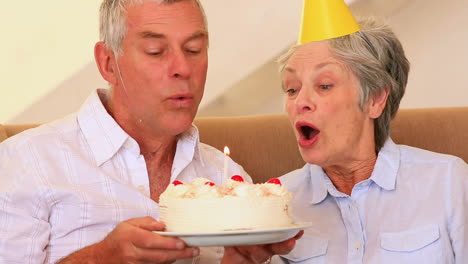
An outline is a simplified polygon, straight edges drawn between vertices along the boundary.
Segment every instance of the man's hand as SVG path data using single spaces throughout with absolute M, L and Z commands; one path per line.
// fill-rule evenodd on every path
M 245 246 L 225 247 L 224 255 L 221 264 L 247 263 L 245 264 L 262 263 L 267 262 L 274 255 L 282 255 L 287 254 L 294 248 L 296 241 L 302 237 L 304 231 L 300 231 L 296 236 L 285 241 L 272 244 Z
M 105 239 L 98 243 L 76 252 L 59 262 L 64 264 L 79 263 L 149 263 L 171 263 L 178 259 L 189 258 L 199 255 L 199 249 L 187 247 L 183 241 L 179 239 L 170 237 L 164 237 L 154 233 L 151 231 L 162 231 L 166 227 L 161 223 L 150 217 L 137 218 L 130 219 L 119 224 Z

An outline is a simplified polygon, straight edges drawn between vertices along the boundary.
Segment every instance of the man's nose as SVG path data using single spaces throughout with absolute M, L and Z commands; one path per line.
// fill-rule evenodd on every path
M 169 73 L 171 77 L 179 79 L 186 79 L 190 77 L 192 70 L 191 66 L 186 56 L 183 51 L 175 51 L 173 55 L 171 63 L 170 71 Z

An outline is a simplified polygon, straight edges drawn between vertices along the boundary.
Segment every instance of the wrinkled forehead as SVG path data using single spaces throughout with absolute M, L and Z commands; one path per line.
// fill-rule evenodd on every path
M 321 41 L 317 42 L 314 42 L 297 46 L 291 54 L 286 64 L 286 68 L 296 68 L 302 66 L 302 67 L 307 66 L 311 66 L 318 63 L 322 63 L 328 61 L 335 60 L 330 51 L 329 46 L 327 41 Z
M 336 70 L 345 70 L 343 63 L 338 60 L 333 54 L 330 49 L 327 41 L 320 41 L 301 45 L 294 48 L 289 55 L 289 57 L 285 63 L 283 70 L 283 74 L 292 73 L 304 73 L 329 68 L 336 68 Z
M 295 47 L 294 51 L 291 54 L 282 71 L 281 77 L 283 82 L 289 80 L 309 80 L 323 76 L 331 76 L 336 79 L 347 80 L 355 75 L 347 64 L 337 58 L 329 48 L 327 42 L 315 42 Z

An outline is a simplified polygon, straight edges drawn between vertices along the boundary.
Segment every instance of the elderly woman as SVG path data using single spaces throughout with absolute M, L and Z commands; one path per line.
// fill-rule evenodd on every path
M 293 208 L 295 220 L 312 224 L 291 253 L 281 258 L 285 263 L 468 263 L 468 217 L 466 209 L 468 205 L 468 165 L 462 160 L 453 156 L 439 154 L 407 146 L 397 145 L 389 138 L 390 122 L 397 112 L 408 79 L 409 65 L 400 43 L 388 26 L 373 19 L 365 19 L 360 22 L 361 30 L 349 35 L 323 41 L 318 41 L 294 47 L 280 59 L 283 87 L 286 94 L 286 109 L 295 132 L 301 155 L 307 163 L 303 168 L 285 175 L 280 180 L 294 193 Z

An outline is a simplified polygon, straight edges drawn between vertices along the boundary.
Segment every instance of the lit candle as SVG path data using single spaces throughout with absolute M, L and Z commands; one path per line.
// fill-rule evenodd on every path
M 228 177 L 228 161 L 230 153 L 230 151 L 228 147 L 226 145 L 224 148 L 224 155 L 225 153 L 224 162 L 224 179 L 222 180 L 226 181 Z

